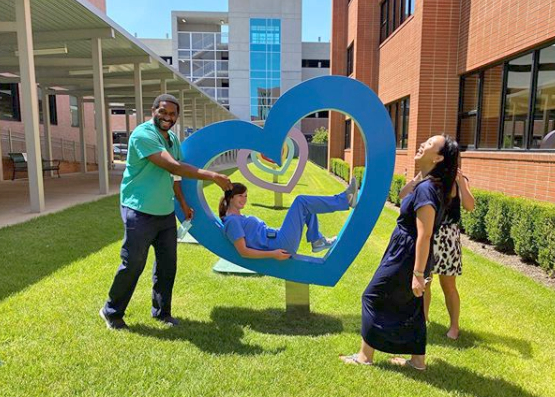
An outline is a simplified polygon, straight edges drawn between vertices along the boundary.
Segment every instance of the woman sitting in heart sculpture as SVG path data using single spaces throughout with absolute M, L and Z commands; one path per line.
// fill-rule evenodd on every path
M 247 187 L 240 183 L 233 183 L 233 189 L 227 191 L 220 201 L 219 210 L 219 215 L 224 225 L 224 230 L 227 237 L 234 245 L 238 252 L 242 257 L 255 259 L 270 258 L 281 260 L 287 259 L 298 250 L 304 225 L 307 225 L 306 239 L 312 246 L 312 252 L 319 252 L 331 248 L 336 241 L 336 237 L 326 238 L 319 232 L 317 214 L 345 211 L 356 206 L 358 190 L 356 181 L 354 177 L 345 191 L 335 196 L 315 196 L 303 195 L 297 196 L 289 209 L 282 225 L 279 229 L 270 228 L 261 220 L 254 216 L 246 216 L 241 214 L 241 210 L 245 207 L 247 200 Z

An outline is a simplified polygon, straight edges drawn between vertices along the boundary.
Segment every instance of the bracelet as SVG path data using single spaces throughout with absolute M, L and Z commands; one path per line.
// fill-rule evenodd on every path
M 424 273 L 422 272 L 420 272 L 416 270 L 414 270 L 413 273 L 414 276 L 419 277 L 423 277 L 424 275 Z

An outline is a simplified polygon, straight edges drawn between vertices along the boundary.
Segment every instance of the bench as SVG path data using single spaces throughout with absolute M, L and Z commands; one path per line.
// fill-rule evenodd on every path
M 26 153 L 8 153 L 9 156 L 13 163 L 13 169 L 12 180 L 16 179 L 15 178 L 16 172 L 28 172 L 28 166 Z M 44 160 L 43 158 L 42 163 L 43 176 L 45 171 L 56 171 L 59 178 L 60 178 L 60 160 Z

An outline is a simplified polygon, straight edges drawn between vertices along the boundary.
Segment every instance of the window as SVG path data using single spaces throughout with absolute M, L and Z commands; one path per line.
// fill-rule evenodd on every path
M 532 150 L 536 149 L 547 150 L 555 148 L 545 146 L 544 137 L 555 129 L 555 76 L 555 45 L 549 45 L 479 72 L 461 77 L 461 82 L 458 129 L 457 136 L 462 148 L 514 150 Z
M 18 85 L 14 83 L 15 84 L 8 84 L 0 83 L 0 119 L 4 120 L 13 121 L 21 121 L 20 108 Z
M 538 72 L 535 95 L 535 103 L 533 107 L 533 114 L 532 118 L 533 122 L 530 142 L 529 143 L 531 149 L 539 149 L 543 139 L 547 134 L 555 129 L 555 46 L 550 46 L 543 49 L 539 52 Z
M 410 101 L 409 97 L 404 98 L 389 104 L 386 107 L 390 115 L 394 129 L 396 144 L 397 149 L 406 149 L 408 146 L 408 134 L 410 110 Z
M 265 120 L 267 117 L 272 106 L 277 100 L 281 93 L 281 21 L 278 19 L 266 19 L 252 18 L 250 22 L 250 112 L 251 120 Z
M 56 95 L 47 95 L 50 115 L 50 125 L 57 125 L 57 110 Z M 39 105 L 39 122 L 42 123 L 44 122 L 43 116 L 42 89 L 39 87 L 37 92 Z
M 69 96 L 69 103 L 71 119 L 71 126 L 74 127 L 78 127 L 81 125 L 80 124 L 77 99 L 75 96 Z
M 477 137 L 479 94 L 481 81 L 480 74 L 473 74 L 463 78 L 461 81 L 461 90 L 462 94 L 460 98 L 460 103 L 459 107 L 460 119 L 459 131 L 457 139 L 462 148 L 476 148 L 475 142 Z
M 351 119 L 347 119 L 346 121 L 345 119 L 345 132 L 344 149 L 350 149 L 351 147 L 351 135 L 352 125 L 352 121 Z
M 354 41 L 347 49 L 347 56 L 346 71 L 346 75 L 349 76 L 353 73 L 354 65 Z
M 305 68 L 329 68 L 330 66 L 330 61 L 329 59 L 321 60 L 303 59 L 302 62 L 302 67 Z
M 382 42 L 394 32 L 409 16 L 414 14 L 415 2 L 417 0 L 384 0 L 380 6 L 380 42 Z

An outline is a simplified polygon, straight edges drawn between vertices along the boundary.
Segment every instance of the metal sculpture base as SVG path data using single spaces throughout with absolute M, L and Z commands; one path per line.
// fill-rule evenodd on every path
M 274 208 L 283 208 L 283 193 L 281 192 L 274 192 Z M 277 175 L 273 175 L 273 183 L 279 183 L 279 176 Z
M 178 243 L 197 244 L 198 244 L 198 241 L 189 233 L 187 233 L 185 237 L 182 239 L 177 239 Z
M 299 316 L 306 316 L 310 314 L 309 284 L 298 283 L 285 280 L 286 300 L 286 312 L 288 315 Z
M 212 270 L 215 272 L 223 274 L 246 275 L 256 275 L 259 273 L 241 267 L 224 259 L 220 258 L 214 266 Z

